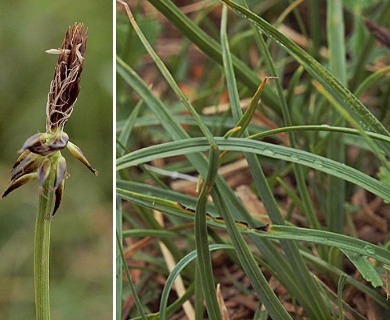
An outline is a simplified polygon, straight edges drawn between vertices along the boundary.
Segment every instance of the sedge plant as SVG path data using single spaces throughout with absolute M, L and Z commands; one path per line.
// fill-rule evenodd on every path
M 386 46 L 387 32 L 382 27 L 390 15 L 390 2 L 373 5 L 359 1 L 289 1 L 252 2 L 243 0 L 200 1 L 193 5 L 180 7 L 170 0 L 139 1 L 135 6 L 119 0 L 117 28 L 117 208 L 118 255 L 117 260 L 117 319 L 335 319 L 368 319 L 376 313 L 378 319 L 390 317 L 389 292 L 389 241 L 385 216 L 390 199 L 389 168 L 390 145 L 388 99 L 389 68 L 382 63 L 389 60 L 381 44 L 372 45 L 373 35 Z M 362 11 L 378 25 L 372 35 L 366 31 Z M 380 240 L 363 238 L 365 228 L 377 236 Z M 355 30 L 345 32 L 345 26 L 353 23 Z M 365 201 L 378 205 L 372 210 Z M 155 12 L 144 10 L 151 5 L 155 8 Z M 221 291 L 215 289 L 220 282 Z
M 69 141 L 69 137 L 64 131 L 64 127 L 72 113 L 80 90 L 80 82 L 85 56 L 88 32 L 82 23 L 76 23 L 68 29 L 60 49 L 47 49 L 46 53 L 59 55 L 54 74 L 54 78 L 51 82 L 46 108 L 46 132 L 34 134 L 27 139 L 20 150 L 20 154 L 11 171 L 11 181 L 0 197 L 3 198 L 16 189 L 32 180 L 37 180 L 39 187 L 39 200 L 35 228 L 34 251 L 34 276 L 36 319 L 41 320 L 50 320 L 49 277 L 50 230 L 52 218 L 59 208 L 63 197 L 65 180 L 68 176 L 66 161 L 61 152 L 65 148 L 97 176 L 97 171 L 91 166 L 79 147 Z

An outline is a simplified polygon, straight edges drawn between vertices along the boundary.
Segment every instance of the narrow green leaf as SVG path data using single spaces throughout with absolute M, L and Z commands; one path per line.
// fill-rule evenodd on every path
M 161 73 L 177 96 L 191 114 L 194 119 L 203 133 L 210 143 L 210 145 L 215 145 L 213 140 L 213 136 L 206 125 L 204 124 L 199 115 L 193 106 L 189 102 L 188 98 L 182 92 L 171 74 L 168 69 L 163 62 L 156 53 L 151 46 L 136 22 L 127 3 L 120 1 L 124 6 L 130 21 L 135 31 L 141 42 L 159 69 Z
M 225 221 L 228 232 L 235 249 L 238 257 L 246 273 L 249 278 L 254 289 L 270 315 L 274 319 L 292 319 L 271 288 L 259 267 L 250 250 L 248 245 L 239 231 L 232 217 L 231 208 L 229 208 L 225 202 L 223 202 L 218 192 L 213 192 L 213 199 L 216 205 Z
M 337 299 L 339 310 L 339 318 L 340 320 L 344 320 L 345 319 L 343 309 L 343 291 L 346 280 L 346 277 L 344 276 L 340 276 L 337 287 Z
M 377 85 L 381 78 L 383 78 L 387 75 L 387 80 L 390 72 L 390 66 L 386 66 L 376 71 L 362 81 L 359 86 L 355 91 L 355 96 L 359 97 L 367 90 L 373 86 Z
M 141 99 L 134 108 L 125 122 L 122 128 L 122 132 L 118 138 L 118 142 L 122 145 L 123 145 L 121 154 L 122 154 L 126 151 L 126 147 L 136 120 L 143 103 Z
M 240 222 L 236 222 L 237 226 L 241 232 L 249 234 L 260 238 L 281 239 L 285 239 L 318 243 L 328 246 L 332 246 L 350 251 L 365 256 L 371 257 L 387 265 L 390 265 L 390 252 L 384 248 L 359 239 L 327 231 L 295 227 L 289 226 L 273 225 L 269 227 L 267 232 L 260 231 L 255 228 L 251 228 Z M 187 220 L 194 221 L 194 214 L 193 210 L 184 209 L 175 202 L 164 199 L 137 193 L 117 188 L 117 193 L 119 197 L 125 200 L 134 202 L 144 206 L 153 208 L 176 216 Z M 220 219 L 208 216 L 207 223 L 214 227 L 221 228 L 226 228 L 224 221 Z
M 116 243 L 116 258 L 115 262 L 116 270 L 116 320 L 121 320 L 122 314 L 122 303 L 123 291 L 122 268 L 122 262 L 120 249 L 118 243 Z M 122 201 L 120 198 L 116 198 L 116 230 L 121 240 L 122 238 Z
M 322 270 L 346 279 L 346 282 L 352 285 L 359 290 L 368 296 L 372 299 L 382 307 L 386 309 L 390 310 L 390 306 L 386 300 L 379 292 L 372 288 L 364 284 L 357 279 L 352 276 L 347 274 L 338 268 L 315 256 L 310 253 L 301 251 L 301 253 L 304 257 L 304 258 L 317 266 Z
M 175 267 L 170 274 L 165 283 L 163 291 L 161 295 L 160 306 L 160 319 L 167 319 L 167 311 L 166 309 L 170 291 L 176 279 L 180 274 L 185 267 L 197 258 L 197 251 L 192 251 L 183 258 L 177 263 Z M 208 250 L 212 251 L 219 250 L 233 250 L 234 248 L 230 245 L 210 245 Z
M 203 290 L 203 295 L 205 299 L 207 307 L 207 312 L 210 319 L 222 319 L 222 318 L 216 294 L 215 283 L 213 275 L 213 269 L 209 249 L 206 216 L 206 207 L 209 195 L 214 185 L 215 178 L 217 174 L 219 153 L 218 149 L 210 148 L 209 165 L 207 176 L 203 183 L 197 202 L 195 213 L 195 239 L 198 258 L 198 262 L 197 266 L 199 270 L 199 275 Z
M 390 135 L 386 129 L 361 102 L 358 98 L 354 95 L 344 86 L 326 69 L 322 65 L 306 52 L 260 17 L 243 7 L 229 0 L 220 0 L 234 10 L 245 19 L 263 32 L 268 36 L 272 38 L 299 62 L 313 78 L 317 79 L 352 117 L 358 123 L 365 129 L 385 135 Z M 381 147 L 385 150 L 387 154 L 390 154 L 390 147 L 381 143 Z
M 178 233 L 173 231 L 163 230 L 159 230 L 149 229 L 151 230 L 143 229 L 134 229 L 130 230 L 125 230 L 121 233 L 123 238 L 130 237 L 146 237 L 167 238 L 173 238 L 178 237 Z
M 322 314 L 326 317 L 330 316 L 324 306 L 316 284 L 307 269 L 295 243 L 285 241 L 281 241 L 281 245 L 286 253 L 289 267 L 290 265 L 292 270 L 285 269 L 286 274 L 291 272 L 294 276 L 289 287 L 295 289 L 294 294 L 296 298 L 304 307 L 307 312 L 313 316 L 317 316 Z M 263 80 L 251 101 L 248 109 L 243 116 L 239 105 L 238 90 L 235 83 L 234 72 L 230 55 L 229 43 L 227 39 L 227 9 L 224 5 L 221 22 L 221 42 L 226 78 L 229 90 L 229 96 L 234 117 L 239 120 L 236 126 L 239 130 L 231 134 L 231 136 L 237 136 L 243 134 L 247 136 L 247 128 L 252 118 L 257 105 L 258 101 L 266 83 L 267 77 Z M 260 196 L 272 222 L 278 224 L 284 224 L 284 219 L 281 213 L 264 174 L 258 158 L 253 153 L 246 153 L 245 156 Z M 276 75 L 272 62 L 263 39 L 259 34 L 258 41 L 263 51 L 267 65 L 269 65 L 272 75 Z M 291 123 L 290 122 L 285 100 L 283 98 L 281 87 L 277 82 L 279 96 L 282 106 L 283 114 L 287 113 L 287 123 Z M 293 270 L 301 270 L 297 277 Z M 267 292 L 262 292 L 261 295 L 267 295 Z
M 367 257 L 362 255 L 350 252 L 347 250 L 341 250 L 355 266 L 358 270 L 364 279 L 372 284 L 373 287 L 376 287 L 384 285 L 378 273 L 368 260 Z
M 331 175 L 337 176 L 340 178 L 353 183 L 373 193 L 387 201 L 390 201 L 390 187 L 381 183 L 377 180 L 351 167 L 317 155 L 304 151 L 267 143 L 260 141 L 256 141 L 240 138 L 232 138 L 228 139 L 220 138 L 215 138 L 216 141 L 221 151 L 227 150 L 248 153 L 253 153 L 272 158 L 300 164 Z M 161 158 L 203 152 L 207 151 L 209 147 L 208 142 L 203 138 L 192 138 L 153 146 L 136 151 L 117 159 L 117 170 L 121 170 L 125 168 Z
M 390 265 L 390 252 L 384 248 L 359 239 L 340 234 L 327 231 L 289 226 L 273 225 L 269 226 L 267 231 L 262 231 L 255 228 L 251 228 L 240 222 L 229 221 L 235 224 L 239 231 L 246 234 L 261 238 L 278 239 L 285 239 L 297 241 L 302 241 L 310 243 L 319 243 L 327 246 L 331 246 L 363 256 L 370 257 L 386 265 Z M 176 202 L 143 194 L 134 193 L 130 191 L 117 188 L 117 193 L 120 198 L 129 201 L 165 212 L 169 214 L 173 214 L 183 219 L 193 221 L 195 218 L 194 211 L 182 208 Z M 224 220 L 207 216 L 207 223 L 211 226 L 224 229 L 227 228 Z
M 341 84 L 346 85 L 347 81 L 346 74 L 346 56 L 344 30 L 343 5 L 342 0 L 329 0 L 327 3 L 327 30 L 329 53 L 329 65 L 330 71 Z M 328 180 L 328 192 L 326 196 L 326 210 L 327 224 L 330 230 L 342 233 L 344 229 L 345 212 L 344 205 L 346 194 L 346 185 L 344 180 L 331 176 Z M 343 136 L 335 135 L 331 135 L 327 145 L 327 157 L 334 160 L 342 163 L 346 163 L 346 152 L 343 140 Z M 340 117 L 336 110 L 329 113 L 330 123 L 337 123 Z M 341 260 L 337 263 L 341 264 Z M 345 121 L 340 124 L 343 125 Z
M 119 236 L 118 232 L 116 232 L 117 244 L 119 251 L 121 259 L 121 265 L 124 266 L 125 271 L 127 278 L 127 282 L 129 286 L 130 291 L 132 294 L 135 304 L 140 315 L 142 320 L 147 320 L 147 318 L 144 311 L 144 307 L 139 298 L 138 294 L 134 285 L 132 281 L 132 278 L 130 273 L 124 256 L 121 239 Z
M 222 54 L 220 45 L 187 17 L 169 0 L 147 0 L 158 10 L 187 37 L 203 52 L 210 58 L 216 62 L 222 65 Z M 260 81 L 256 73 L 240 60 L 233 55 L 232 59 L 235 71 L 239 79 L 252 90 L 256 90 Z M 269 105 L 279 110 L 279 105 L 274 93 L 267 88 L 265 88 L 263 100 Z

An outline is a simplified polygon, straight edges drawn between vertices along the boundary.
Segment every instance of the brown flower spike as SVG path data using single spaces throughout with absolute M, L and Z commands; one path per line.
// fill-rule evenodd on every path
M 59 55 L 57 64 L 55 69 L 54 78 L 51 82 L 46 109 L 46 132 L 36 134 L 27 139 L 20 151 L 20 155 L 13 167 L 11 171 L 11 180 L 9 185 L 0 197 L 3 198 L 15 189 L 32 180 L 37 179 L 41 189 L 51 173 L 55 175 L 54 183 L 52 186 L 56 198 L 52 215 L 54 215 L 59 206 L 63 195 L 64 181 L 67 176 L 66 162 L 60 151 L 66 147 L 71 153 L 97 176 L 97 171 L 91 166 L 79 147 L 70 142 L 68 136 L 63 130 L 65 124 L 72 113 L 80 88 L 79 83 L 84 61 L 88 32 L 84 31 L 84 27 L 82 23 L 75 23 L 73 26 L 68 28 L 65 38 L 60 49 L 50 49 L 45 52 Z

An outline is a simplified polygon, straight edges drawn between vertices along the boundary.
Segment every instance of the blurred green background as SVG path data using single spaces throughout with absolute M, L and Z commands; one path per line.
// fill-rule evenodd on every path
M 10 170 L 25 139 L 35 133 L 45 131 L 45 109 L 49 85 L 54 73 L 57 56 L 45 54 L 44 50 L 60 47 L 68 26 L 81 21 L 89 30 L 85 63 L 81 81 L 81 90 L 71 118 L 65 127 L 71 141 L 79 146 L 93 166 L 99 171 L 99 176 L 95 176 L 65 150 L 63 154 L 67 160 L 70 177 L 66 182 L 63 202 L 52 223 L 51 264 L 51 300 L 53 320 L 74 319 L 112 319 L 112 124 L 112 11 L 113 3 L 109 1 L 57 1 L 40 0 L 36 1 L 0 2 L 0 190 L 4 189 L 9 182 Z M 35 319 L 33 278 L 33 247 L 34 227 L 38 198 L 37 182 L 30 182 L 0 201 L 0 319 Z

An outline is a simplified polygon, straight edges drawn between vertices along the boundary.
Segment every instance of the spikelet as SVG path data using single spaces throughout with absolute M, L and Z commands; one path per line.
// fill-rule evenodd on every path
M 68 176 L 65 158 L 61 155 L 61 150 L 67 147 L 71 153 L 97 176 L 97 171 L 91 166 L 79 147 L 69 141 L 68 135 L 63 131 L 65 125 L 73 111 L 80 89 L 80 79 L 82 73 L 88 35 L 88 31 L 84 31 L 83 23 L 76 23 L 68 29 L 60 49 L 47 49 L 47 53 L 59 55 L 53 78 L 51 82 L 46 109 L 46 132 L 34 134 L 26 140 L 22 147 L 18 158 L 11 171 L 11 181 L 0 197 L 3 198 L 14 190 L 32 180 L 37 179 L 41 191 L 50 174 L 54 174 L 55 179 L 52 186 L 55 196 L 55 201 L 52 216 L 57 211 L 62 200 L 65 180 Z

